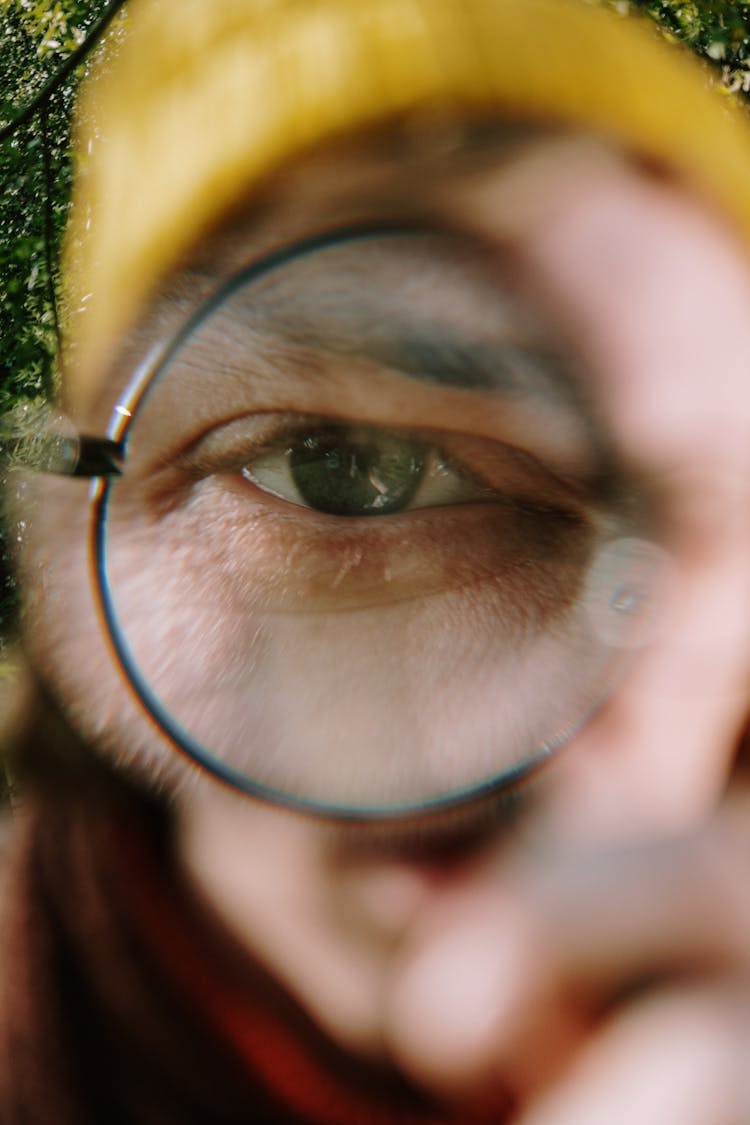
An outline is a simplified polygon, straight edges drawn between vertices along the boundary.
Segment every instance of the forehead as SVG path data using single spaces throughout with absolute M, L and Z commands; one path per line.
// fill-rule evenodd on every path
M 269 251 L 317 232 L 359 222 L 421 223 L 467 235 L 507 253 L 544 208 L 606 171 L 611 176 L 633 175 L 628 159 L 600 137 L 502 120 L 459 121 L 438 117 L 413 117 L 394 126 L 331 144 L 288 165 L 201 238 L 151 296 L 135 328 L 128 334 L 111 368 L 101 376 L 92 408 L 81 411 L 74 365 L 69 371 L 65 392 L 69 409 L 88 425 L 103 423 L 115 392 L 157 339 L 173 332 L 188 313 L 222 281 Z M 486 224 L 488 196 L 494 198 L 492 223 Z
M 510 231 L 523 201 L 516 185 L 526 194 L 530 186 L 537 198 L 547 195 L 552 184 L 590 173 L 599 165 L 627 167 L 627 158 L 605 139 L 589 134 L 500 119 L 471 121 L 415 116 L 394 126 L 324 147 L 284 167 L 191 250 L 186 263 L 188 271 L 225 273 L 243 267 L 251 253 L 261 253 L 275 244 L 305 236 L 311 231 L 367 220 L 432 222 L 460 231 L 472 228 L 475 203 L 470 194 L 483 187 L 504 186 L 508 195 L 501 202 L 499 233 L 504 225 Z

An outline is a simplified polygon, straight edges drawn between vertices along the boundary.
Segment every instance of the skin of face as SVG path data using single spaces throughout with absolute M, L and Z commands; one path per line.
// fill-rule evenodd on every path
M 518 871 L 526 856 L 592 850 L 689 831 L 711 814 L 725 788 L 746 718 L 750 639 L 750 402 L 745 381 L 750 359 L 750 271 L 747 252 L 721 218 L 683 187 L 586 137 L 553 135 L 482 159 L 458 160 L 449 145 L 423 146 L 395 160 L 357 146 L 319 154 L 288 171 L 264 201 L 201 246 L 126 344 L 96 404 L 75 419 L 87 430 L 102 430 L 126 373 L 155 336 L 180 323 L 186 308 L 222 277 L 271 246 L 337 222 L 423 216 L 510 258 L 522 298 L 580 360 L 592 401 L 623 471 L 647 491 L 668 565 L 659 585 L 655 637 L 636 656 L 610 698 L 512 805 L 369 827 L 328 823 L 250 801 L 212 782 L 189 776 L 167 749 L 152 750 L 154 733 L 117 678 L 92 605 L 86 558 L 86 484 L 49 478 L 28 487 L 41 490 L 21 564 L 25 574 L 42 576 L 28 609 L 28 648 L 78 727 L 115 759 L 176 791 L 178 853 L 201 894 L 253 955 L 270 969 L 335 1041 L 354 1054 L 392 1063 L 440 1098 L 473 1100 L 507 1079 L 508 1060 L 495 1045 L 512 1036 L 514 983 L 508 967 L 528 940 L 517 906 Z M 540 1050 L 554 1058 L 571 1032 L 563 1007 L 534 1032 Z

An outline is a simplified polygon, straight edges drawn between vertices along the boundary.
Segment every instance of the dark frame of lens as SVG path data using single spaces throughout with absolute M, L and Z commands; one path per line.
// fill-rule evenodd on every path
M 593 716 L 587 712 L 580 721 L 540 747 L 517 765 L 465 788 L 416 802 L 368 806 L 327 803 L 305 798 L 255 780 L 218 758 L 186 731 L 163 705 L 142 674 L 127 643 L 116 610 L 107 568 L 107 516 L 111 492 L 117 481 L 101 477 L 92 490 L 90 506 L 90 541 L 93 583 L 100 611 L 120 671 L 137 699 L 173 749 L 216 780 L 245 795 L 282 808 L 320 818 L 348 822 L 369 822 L 422 817 L 487 800 L 514 789 L 538 772 L 554 752 L 569 741 Z M 331 246 L 376 238 L 434 234 L 436 228 L 418 224 L 408 225 L 371 223 L 350 225 L 318 233 L 268 252 L 227 279 L 195 309 L 175 334 L 148 356 L 144 364 L 136 371 L 116 404 L 106 435 L 121 444 L 123 472 L 127 470 L 128 434 L 148 393 L 174 355 L 205 320 L 236 291 L 292 261 Z

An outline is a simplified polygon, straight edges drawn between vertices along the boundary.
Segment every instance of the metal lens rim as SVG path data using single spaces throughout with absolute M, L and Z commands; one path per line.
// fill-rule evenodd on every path
M 311 816 L 346 822 L 366 822 L 422 817 L 440 811 L 481 802 L 504 791 L 510 791 L 539 770 L 553 752 L 568 741 L 591 717 L 587 713 L 573 729 L 568 729 L 511 768 L 460 789 L 420 801 L 381 805 L 351 805 L 305 798 L 254 779 L 217 757 L 183 728 L 161 702 L 141 672 L 129 646 L 117 614 L 107 568 L 107 518 L 114 481 L 98 477 L 92 489 L 90 503 L 90 539 L 94 587 L 104 623 L 120 670 L 136 697 L 171 747 L 214 779 L 243 794 L 272 805 Z M 197 306 L 181 327 L 165 343 L 161 342 L 133 375 L 115 407 L 107 431 L 107 437 L 122 443 L 124 469 L 127 465 L 128 439 L 131 429 L 151 389 L 179 349 L 197 329 L 236 290 L 297 259 L 332 246 L 381 237 L 410 236 L 435 233 L 434 228 L 416 225 L 367 224 L 356 224 L 321 232 L 268 252 L 233 275 Z

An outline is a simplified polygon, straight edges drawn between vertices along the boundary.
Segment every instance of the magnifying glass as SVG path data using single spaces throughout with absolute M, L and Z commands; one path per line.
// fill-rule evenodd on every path
M 562 352 L 526 308 L 495 258 L 452 232 L 359 225 L 323 233 L 273 251 L 226 280 L 138 370 L 113 411 L 107 439 L 123 454 L 119 475 L 101 478 L 92 500 L 95 576 L 106 627 L 123 675 L 164 738 L 205 771 L 248 794 L 311 813 L 351 820 L 411 815 L 470 800 L 519 783 L 575 734 L 609 695 L 653 621 L 653 589 L 662 559 L 643 504 L 614 460 Z

